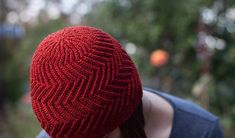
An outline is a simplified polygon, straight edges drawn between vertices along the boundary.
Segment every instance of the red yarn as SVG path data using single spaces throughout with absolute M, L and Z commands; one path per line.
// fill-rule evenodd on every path
M 32 100 L 32 107 L 41 125 L 52 138 L 101 138 L 106 134 L 119 126 L 127 120 L 136 108 L 141 100 L 142 94 L 142 89 L 139 77 L 135 67 L 128 55 L 122 48 L 118 41 L 106 33 L 98 29 L 90 27 L 81 26 L 79 27 L 68 27 L 51 34 L 42 41 L 37 48 L 33 56 L 30 71 L 30 88 Z

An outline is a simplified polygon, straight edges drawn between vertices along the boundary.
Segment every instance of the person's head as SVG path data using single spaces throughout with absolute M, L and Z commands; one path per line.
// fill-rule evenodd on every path
M 127 131 L 135 131 L 144 125 L 141 100 L 142 96 L 142 88 L 138 73 L 133 63 L 130 58 L 120 45 L 118 41 L 108 34 L 98 29 L 90 27 L 81 26 L 79 27 L 67 27 L 49 35 L 40 43 L 35 52 L 32 59 L 32 63 L 30 69 L 30 89 L 33 109 L 41 125 L 52 138 L 101 138 L 108 135 L 116 128 L 121 131 L 121 136 L 128 137 Z M 139 117 L 143 121 L 136 121 Z M 131 128 L 137 128 L 136 130 Z
M 137 108 L 131 116 L 131 117 L 127 118 L 129 119 L 127 120 L 117 128 L 115 129 L 111 132 L 107 134 L 106 134 L 104 138 L 146 138 L 146 135 L 144 129 L 145 122 L 144 119 L 142 105 L 142 101 L 138 106 Z

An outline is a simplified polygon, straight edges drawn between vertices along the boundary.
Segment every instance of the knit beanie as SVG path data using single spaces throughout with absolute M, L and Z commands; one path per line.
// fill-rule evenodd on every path
M 101 138 L 125 122 L 132 114 L 140 103 L 142 95 L 142 89 L 140 79 L 134 64 L 122 47 L 118 41 L 108 34 L 96 28 L 83 26 L 67 27 L 49 35 L 39 44 L 33 56 L 30 71 L 30 91 L 32 102 L 32 107 L 36 116 L 42 127 L 52 138 Z

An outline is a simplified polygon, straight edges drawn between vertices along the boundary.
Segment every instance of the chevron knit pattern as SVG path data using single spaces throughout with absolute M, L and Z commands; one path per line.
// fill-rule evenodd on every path
M 41 125 L 52 138 L 102 138 L 103 136 L 119 126 L 129 118 L 141 101 L 142 93 L 141 83 L 136 69 L 130 58 L 122 48 L 118 41 L 108 34 L 98 29 L 84 26 L 78 27 L 68 27 L 51 34 L 44 39 L 39 45 L 34 53 L 30 70 L 30 88 L 32 100 L 32 106 L 37 118 Z

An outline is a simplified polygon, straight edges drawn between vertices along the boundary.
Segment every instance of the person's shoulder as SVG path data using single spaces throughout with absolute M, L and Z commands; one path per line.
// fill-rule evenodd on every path
M 189 138 L 187 137 L 194 138 L 206 138 L 204 137 L 213 138 L 223 138 L 223 134 L 220 127 L 218 120 L 218 117 L 196 104 L 189 100 L 186 100 L 172 95 L 164 92 L 162 92 L 147 88 L 144 88 L 144 90 L 150 92 L 154 93 L 158 95 L 169 102 L 172 106 L 174 109 L 174 115 L 172 135 L 173 138 L 179 138 L 177 137 L 184 138 Z
M 206 110 L 198 105 L 189 100 L 186 100 L 172 95 L 164 92 L 162 92 L 155 90 L 147 88 L 144 89 L 150 92 L 152 92 L 160 96 L 166 100 L 173 106 L 174 110 L 177 110 L 182 113 L 187 114 L 204 119 L 208 121 L 214 122 L 215 121 L 219 118 L 218 117 L 211 113 Z
M 50 137 L 45 130 L 41 130 L 41 132 L 35 137 L 38 138 L 50 138 Z

